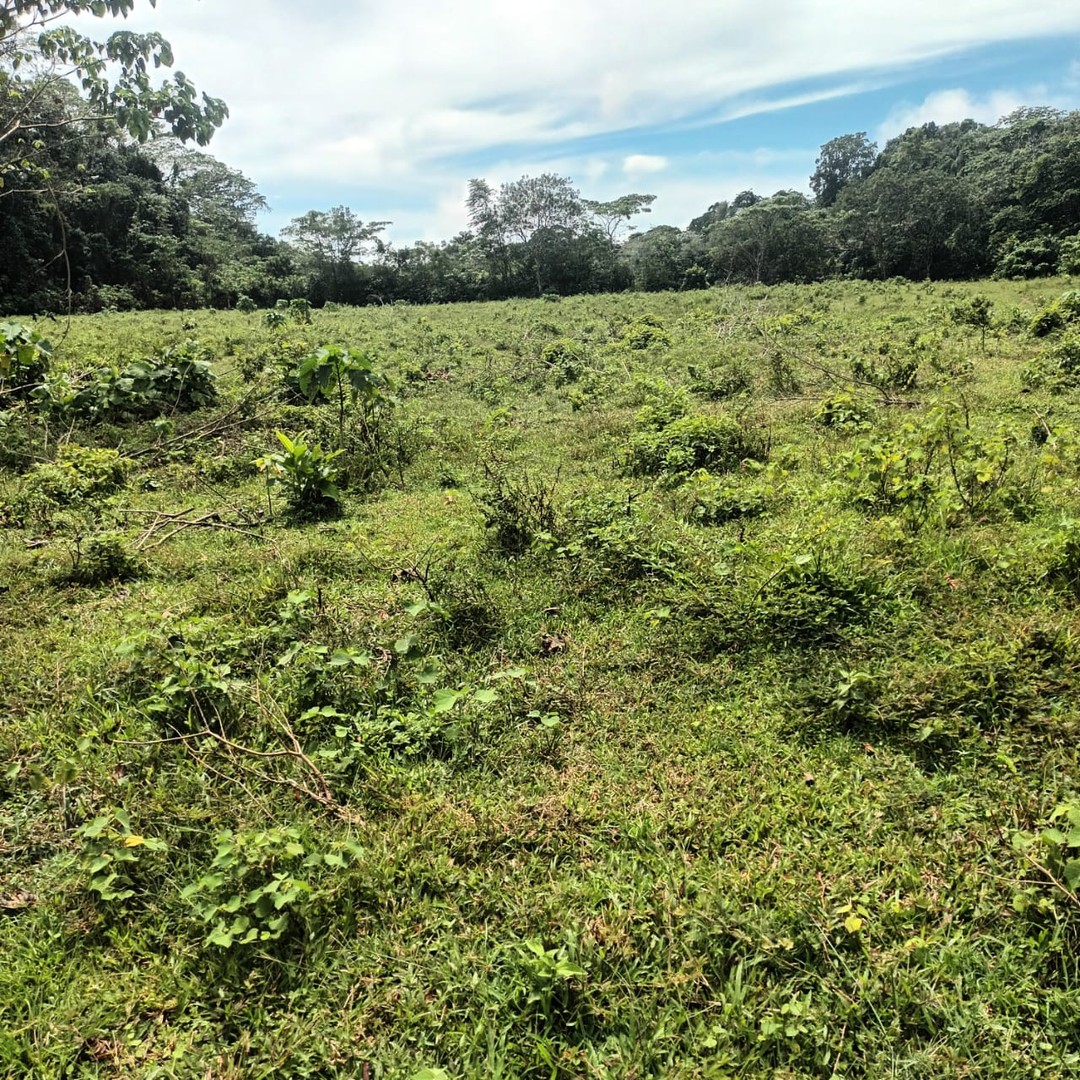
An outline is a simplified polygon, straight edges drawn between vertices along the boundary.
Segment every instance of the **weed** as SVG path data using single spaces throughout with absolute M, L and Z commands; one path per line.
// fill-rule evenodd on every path
M 73 544 L 72 565 L 66 580 L 83 585 L 93 585 L 116 581 L 127 581 L 139 576 L 142 568 L 137 557 L 128 550 L 123 537 L 113 533 L 102 533 L 85 537 L 76 537 Z
M 526 469 L 512 470 L 506 461 L 495 455 L 483 460 L 484 486 L 472 496 L 482 515 L 490 544 L 495 551 L 507 557 L 522 556 L 537 540 L 542 540 L 554 533 L 557 517 L 554 498 L 558 478 L 546 483 L 540 481 Z
M 266 475 L 268 496 L 271 483 L 284 487 L 291 512 L 299 518 L 322 518 L 337 511 L 341 495 L 338 485 L 340 470 L 332 463 L 345 452 L 339 449 L 328 453 L 317 444 L 309 446 L 298 436 L 292 439 L 280 431 L 275 433 L 284 450 L 266 455 L 256 460 L 255 466 Z

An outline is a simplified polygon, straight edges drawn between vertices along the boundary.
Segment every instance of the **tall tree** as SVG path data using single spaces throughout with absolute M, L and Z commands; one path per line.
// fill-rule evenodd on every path
M 837 137 L 821 145 L 814 172 L 810 178 L 810 185 L 819 207 L 826 208 L 833 206 L 841 192 L 849 183 L 863 179 L 873 167 L 877 154 L 877 146 L 867 138 L 866 131 Z
M 332 208 L 329 212 L 313 210 L 293 219 L 282 231 L 282 236 L 291 241 L 307 260 L 313 272 L 313 286 L 317 295 L 314 299 L 356 303 L 361 299 L 358 290 L 359 278 L 355 268 L 362 258 L 376 246 L 378 234 L 391 222 L 385 221 L 362 222 L 350 208 L 342 205 Z
M 60 22 L 65 16 L 83 14 L 101 17 L 126 17 L 134 7 L 134 0 L 0 0 L 0 194 L 47 177 L 48 169 L 41 159 L 59 132 L 76 129 L 92 120 L 107 121 L 142 143 L 162 127 L 183 140 L 206 144 L 229 113 L 224 101 L 202 94 L 200 99 L 194 86 L 180 71 L 165 81 L 155 81 L 152 71 L 173 66 L 172 47 L 159 33 L 140 34 L 119 30 L 100 42 Z M 75 80 L 82 88 L 81 108 L 68 110 L 63 117 L 42 118 L 42 100 L 55 93 L 57 86 Z M 54 136 L 50 141 L 42 138 L 45 131 Z
M 651 204 L 655 201 L 656 195 L 636 194 L 622 195 L 614 200 L 604 202 L 592 200 L 583 200 L 584 207 L 595 219 L 610 243 L 614 244 L 621 228 L 628 223 L 630 219 L 642 213 L 651 213 Z

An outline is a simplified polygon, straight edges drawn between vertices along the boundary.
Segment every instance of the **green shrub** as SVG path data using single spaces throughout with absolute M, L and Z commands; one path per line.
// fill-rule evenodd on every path
M 0 321 L 0 409 L 25 396 L 42 382 L 49 368 L 52 347 L 37 331 L 21 324 L 9 321 Z
M 1025 365 L 1021 371 L 1021 384 L 1029 389 L 1044 388 L 1055 394 L 1080 387 L 1080 333 L 1071 330 L 1064 337 Z
M 873 590 L 870 581 L 846 568 L 830 564 L 820 551 L 813 554 L 805 553 L 794 558 L 757 591 L 752 616 L 758 630 L 772 644 L 802 646 L 827 644 L 837 641 L 843 628 L 866 619 L 872 607 Z
M 838 392 L 824 399 L 815 413 L 815 420 L 825 427 L 844 432 L 853 432 L 867 430 L 872 426 L 873 410 L 849 393 Z
M 512 471 L 504 461 L 494 458 L 483 461 L 484 485 L 473 497 L 483 517 L 490 544 L 498 552 L 506 556 L 518 556 L 528 550 L 536 540 L 550 536 L 555 528 L 556 520 L 554 493 L 558 478 L 545 485 L 526 470 Z
M 749 391 L 753 385 L 753 376 L 749 366 L 739 360 L 713 367 L 702 369 L 691 365 L 688 369 L 691 391 L 708 400 L 724 400 Z
M 122 422 L 149 418 L 176 412 L 186 412 L 215 403 L 217 396 L 215 378 L 210 368 L 211 353 L 193 339 L 180 345 L 168 347 L 153 356 L 134 361 L 123 367 L 101 368 L 93 372 L 73 378 L 63 376 L 47 381 L 37 392 L 38 399 L 44 407 L 66 418 L 88 421 L 107 420 Z
M 656 319 L 641 318 L 630 324 L 624 332 L 621 339 L 622 344 L 626 347 L 633 350 L 643 350 L 654 347 L 666 348 L 671 345 L 671 336 Z
M 138 561 L 128 550 L 122 537 L 111 533 L 102 533 L 77 540 L 75 545 L 72 568 L 67 580 L 84 585 L 94 585 L 108 582 L 130 580 L 138 576 L 141 568 Z
M 132 464 L 115 450 L 104 448 L 89 448 L 67 443 L 60 448 L 53 462 L 37 464 L 27 474 L 22 500 L 59 507 L 78 505 L 123 488 Z
M 674 501 L 677 512 L 686 521 L 703 525 L 719 525 L 729 521 L 757 516 L 765 512 L 768 504 L 768 495 L 757 487 L 737 486 L 723 480 L 704 470 L 693 473 L 675 492 Z
M 577 382 L 583 373 L 585 366 L 585 351 L 582 345 L 567 338 L 560 338 L 546 344 L 541 352 L 540 359 L 551 375 L 557 387 Z
M 279 431 L 275 434 L 284 449 L 266 455 L 256 460 L 255 466 L 266 474 L 268 487 L 271 483 L 283 486 L 291 510 L 296 517 L 323 517 L 336 511 L 341 495 L 338 485 L 341 470 L 332 463 L 345 452 L 339 449 L 328 453 L 317 444 L 309 446 L 298 436 L 292 439 Z
M 632 475 L 649 475 L 675 479 L 703 469 L 715 472 L 731 471 L 748 459 L 762 461 L 767 457 L 767 442 L 760 435 L 732 418 L 723 416 L 689 415 L 674 420 L 657 430 L 640 431 L 632 437 L 624 453 L 626 469 Z

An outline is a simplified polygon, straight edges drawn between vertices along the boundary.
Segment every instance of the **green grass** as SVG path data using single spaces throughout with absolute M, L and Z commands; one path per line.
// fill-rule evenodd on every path
M 1080 799 L 1080 546 L 1080 401 L 1068 386 L 1023 381 L 1027 365 L 1057 341 L 1032 337 L 1026 325 L 1069 281 L 952 286 L 860 283 L 460 306 L 332 311 L 276 331 L 240 313 L 108 315 L 74 319 L 52 363 L 76 374 L 195 338 L 214 356 L 218 403 L 153 421 L 75 421 L 23 404 L 0 413 L 0 710 L 0 1075 L 46 1077 L 651 1077 L 1064 1077 L 1080 1074 L 1080 904 L 1066 877 L 1071 848 L 1039 839 L 1057 807 Z M 286 378 L 304 353 L 330 342 L 366 350 L 397 387 L 375 445 L 355 412 L 290 398 Z M 276 431 L 345 449 L 342 503 L 294 508 L 251 464 L 279 448 Z M 977 293 L 994 301 L 988 339 L 950 318 L 951 306 Z M 113 457 L 54 456 L 62 444 L 116 449 L 126 465 L 117 491 Z

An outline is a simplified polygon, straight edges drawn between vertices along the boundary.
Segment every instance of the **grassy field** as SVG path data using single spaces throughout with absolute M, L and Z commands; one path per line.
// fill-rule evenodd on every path
M 263 313 L 106 314 L 37 328 L 55 344 L 47 388 L 0 411 L 0 1075 L 15 1077 L 338 1078 L 603 1077 L 1064 1077 L 1080 1075 L 1080 337 L 1079 298 L 1059 279 L 1026 284 L 839 284 L 440 307 Z

